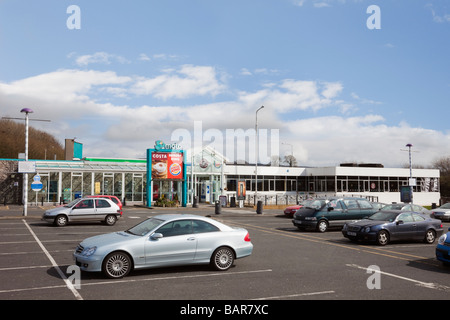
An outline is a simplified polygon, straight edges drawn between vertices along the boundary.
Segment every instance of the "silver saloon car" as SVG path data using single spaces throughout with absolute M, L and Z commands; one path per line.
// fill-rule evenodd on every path
M 63 206 L 47 210 L 42 216 L 42 220 L 52 223 L 58 226 L 64 226 L 71 222 L 82 222 L 99 221 L 104 222 L 108 225 L 114 225 L 119 217 L 122 215 L 122 211 L 119 206 L 109 199 L 103 198 L 79 198 Z
M 253 248 L 248 231 L 242 228 L 231 227 L 212 219 L 196 215 L 176 214 L 166 214 L 150 218 L 125 231 L 110 233 L 87 238 L 78 245 L 73 255 L 76 263 L 83 271 L 94 272 L 103 272 L 108 278 L 120 278 L 126 276 L 134 269 L 139 269 L 181 265 L 204 264 L 210 264 L 217 270 L 224 271 L 229 269 L 233 264 L 234 260 L 251 255 Z

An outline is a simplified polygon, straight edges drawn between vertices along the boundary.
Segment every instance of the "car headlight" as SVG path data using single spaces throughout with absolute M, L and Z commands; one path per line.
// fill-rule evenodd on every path
M 315 221 L 318 219 L 315 217 L 305 217 L 305 220 Z
M 85 248 L 81 254 L 84 256 L 88 257 L 94 254 L 97 248 L 96 246 L 93 247 Z
M 438 244 L 443 245 L 444 245 L 444 243 L 447 237 L 447 234 L 443 234 L 438 240 Z
M 362 230 L 366 233 L 369 233 L 371 229 L 370 227 L 367 227 Z

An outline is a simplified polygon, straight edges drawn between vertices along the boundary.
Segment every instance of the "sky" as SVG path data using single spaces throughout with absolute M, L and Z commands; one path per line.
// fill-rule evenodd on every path
M 246 161 L 254 161 L 254 133 L 257 113 L 260 151 L 259 161 L 264 162 L 274 156 L 294 155 L 299 166 L 334 166 L 344 162 L 381 163 L 387 168 L 408 165 L 407 144 L 412 144 L 413 165 L 428 166 L 439 157 L 450 156 L 449 108 L 450 101 L 450 2 L 446 0 L 189 0 L 78 1 L 52 0 L 0 0 L 0 116 L 5 117 L 22 117 L 21 108 L 32 108 L 31 119 L 45 119 L 51 122 L 29 122 L 32 126 L 55 135 L 60 142 L 74 138 L 84 146 L 83 157 L 145 158 L 147 148 L 153 148 L 156 140 L 180 143 L 184 148 L 209 145 L 232 160 L 239 153 L 226 150 L 246 149 Z M 226 140 L 227 134 L 239 136 L 240 132 L 247 140 Z

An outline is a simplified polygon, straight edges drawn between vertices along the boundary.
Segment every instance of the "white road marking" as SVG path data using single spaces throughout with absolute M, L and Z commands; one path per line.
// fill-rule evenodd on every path
M 47 257 L 50 261 L 52 265 L 56 270 L 65 283 L 67 287 L 74 295 L 77 300 L 83 300 L 82 296 L 79 293 L 61 270 L 57 264 L 56 262 L 36 235 L 28 224 L 24 218 L 23 222 L 33 236 L 36 241 L 41 248 L 44 252 Z
M 446 292 L 450 292 L 450 287 L 447 287 L 447 286 L 434 283 L 429 283 L 397 275 L 390 273 L 384 272 L 380 270 L 381 271 L 376 271 L 381 274 L 392 277 L 411 282 L 415 283 L 416 285 L 432 289 L 445 291 Z M 346 264 L 347 266 L 356 268 L 368 271 L 370 269 L 354 264 Z
M 320 292 L 303 293 L 288 295 L 277 296 L 261 298 L 251 299 L 249 300 L 266 300 L 283 299 L 295 297 L 308 296 L 318 295 L 329 294 L 335 293 L 335 291 L 324 291 Z

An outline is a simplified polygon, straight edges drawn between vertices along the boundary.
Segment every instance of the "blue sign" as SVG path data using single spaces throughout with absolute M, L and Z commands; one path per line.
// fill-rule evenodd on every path
M 36 192 L 42 190 L 43 185 L 41 181 L 39 180 L 41 179 L 39 175 L 35 175 L 33 178 L 34 181 L 31 184 L 31 189 Z

